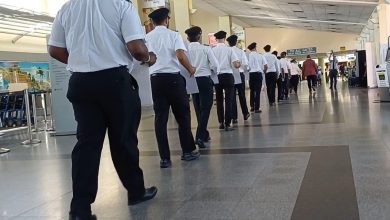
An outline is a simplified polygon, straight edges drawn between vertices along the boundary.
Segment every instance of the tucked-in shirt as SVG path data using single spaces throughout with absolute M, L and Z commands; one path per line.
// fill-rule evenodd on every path
M 317 66 L 313 59 L 306 59 L 308 60 L 304 61 L 303 65 L 302 72 L 304 76 L 315 75 L 317 75 Z
M 122 0 L 70 0 L 60 9 L 53 23 L 51 34 L 48 45 L 57 47 L 66 48 L 69 54 L 68 61 L 67 70 L 74 72 L 92 72 L 120 66 L 127 65 L 131 68 L 133 63 L 133 59 L 128 50 L 125 43 L 139 39 L 144 39 L 145 37 L 138 14 L 138 11 L 133 4 Z
M 233 62 L 239 61 L 239 60 L 235 53 L 234 53 L 232 48 L 227 46 L 223 43 L 218 43 L 217 46 L 212 49 L 220 65 L 220 70 L 219 74 L 224 73 L 229 73 L 233 74 Z
M 157 57 L 157 61 L 154 65 L 149 68 L 150 74 L 161 73 L 176 73 L 180 71 L 180 64 L 178 59 L 176 55 L 176 51 L 179 50 L 187 51 L 183 40 L 179 33 L 171 30 L 164 26 L 156 26 L 154 30 L 150 32 L 146 35 L 146 43 L 149 50 L 150 51 L 155 53 Z
M 301 71 L 299 67 L 296 63 L 291 63 L 291 75 L 300 75 L 301 73 Z
M 268 52 L 269 53 L 265 53 L 264 56 L 267 61 L 268 68 L 267 72 L 275 72 L 279 71 L 277 69 L 279 65 L 278 64 L 278 60 L 276 56 L 275 55 Z
M 283 68 L 284 73 L 287 74 L 289 69 L 291 70 L 291 66 L 289 60 L 288 62 L 287 58 L 281 58 L 280 61 L 280 65 L 281 71 Z
M 195 77 L 207 76 L 211 76 L 212 72 L 211 71 L 212 68 L 217 70 L 218 73 L 220 70 L 219 64 L 211 48 L 207 46 L 201 44 L 197 42 L 191 42 L 188 47 L 188 51 L 189 57 L 191 63 L 196 69 Z
M 337 70 L 338 68 L 338 61 L 336 57 L 332 57 L 332 55 L 329 59 L 330 66 L 330 70 Z
M 258 53 L 259 52 L 252 51 L 249 55 L 249 72 L 259 72 L 263 73 L 264 71 L 264 66 L 267 65 L 267 61 L 264 56 Z

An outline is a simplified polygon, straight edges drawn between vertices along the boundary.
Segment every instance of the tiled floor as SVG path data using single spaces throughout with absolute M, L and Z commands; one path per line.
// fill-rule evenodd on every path
M 293 95 L 291 99 L 274 107 L 268 108 L 264 93 L 262 97 L 263 113 L 254 115 L 246 123 L 241 119 L 234 132 L 219 131 L 215 109 L 213 109 L 209 127 L 212 139 L 208 150 L 204 151 L 200 160 L 188 163 L 180 161 L 179 143 L 175 121 L 169 120 L 169 136 L 173 157 L 173 168 L 164 170 L 159 169 L 159 161 L 153 127 L 154 117 L 146 110 L 140 127 L 139 137 L 141 154 L 141 164 L 145 174 L 146 185 L 156 185 L 159 189 L 158 196 L 153 200 L 135 207 L 127 207 L 127 195 L 118 178 L 112 164 L 107 143 L 102 156 L 98 197 L 92 209 L 99 219 L 122 220 L 164 219 L 169 220 L 199 219 L 256 220 L 304 220 L 309 219 L 356 220 L 390 220 L 390 105 L 373 103 L 377 96 L 376 90 L 356 89 L 348 89 L 345 84 L 340 84 L 340 91 L 332 93 L 324 87 L 314 96 L 309 96 L 304 83 L 301 88 L 298 97 Z M 0 146 L 10 148 L 12 153 L 0 156 L 0 219 L 31 220 L 46 220 L 66 219 L 72 194 L 70 172 L 70 153 L 75 143 L 75 136 L 53 138 L 43 132 L 38 135 L 43 142 L 39 145 L 26 147 L 19 144 L 28 137 L 22 130 L 0 137 Z M 197 124 L 193 116 L 193 128 Z

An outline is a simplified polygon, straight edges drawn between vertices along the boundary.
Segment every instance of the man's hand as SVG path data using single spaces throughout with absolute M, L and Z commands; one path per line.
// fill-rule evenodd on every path
M 190 76 L 193 76 L 196 72 L 196 68 L 192 67 L 190 71 L 189 72 Z
M 157 60 L 157 57 L 155 53 L 151 52 L 149 52 L 149 56 L 148 61 L 143 61 L 142 60 L 141 65 L 148 64 L 149 67 L 155 64 Z

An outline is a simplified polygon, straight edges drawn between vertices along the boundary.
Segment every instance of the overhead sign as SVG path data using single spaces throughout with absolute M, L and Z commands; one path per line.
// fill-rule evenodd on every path
M 143 0 L 142 3 L 143 8 L 150 8 L 165 7 L 166 5 L 166 1 L 164 0 Z
M 293 49 L 287 50 L 287 55 L 291 56 L 294 55 L 299 55 L 316 54 L 317 52 L 317 48 L 315 47 L 311 47 L 307 48 Z
M 346 47 L 345 46 L 341 46 L 340 49 L 340 51 L 346 51 Z

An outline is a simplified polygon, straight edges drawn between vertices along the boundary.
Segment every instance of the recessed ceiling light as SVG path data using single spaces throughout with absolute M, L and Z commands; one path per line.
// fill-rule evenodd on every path
M 299 13 L 303 13 L 305 11 L 300 10 L 296 10 L 292 12 Z
M 297 18 L 302 19 L 308 18 L 305 16 L 300 16 Z
M 289 2 L 286 4 L 293 5 L 299 5 L 301 3 L 293 2 Z
M 330 7 L 335 7 L 337 5 L 329 4 L 327 5 Z

